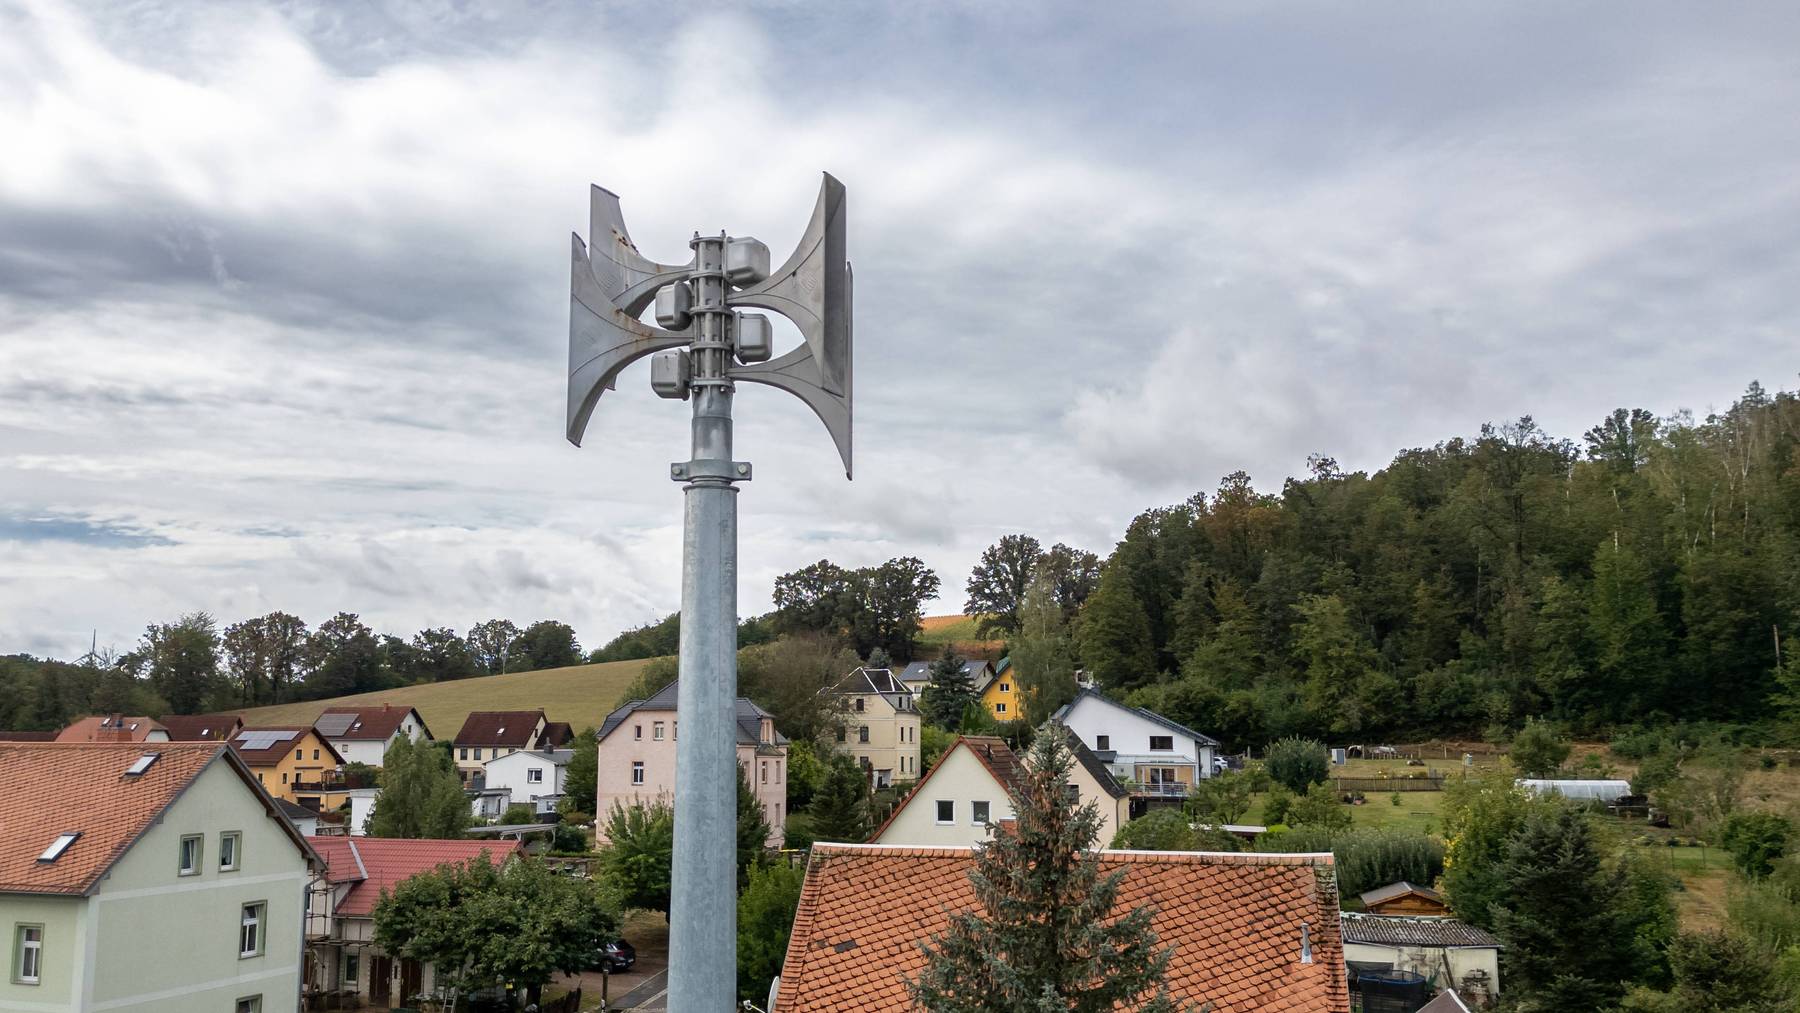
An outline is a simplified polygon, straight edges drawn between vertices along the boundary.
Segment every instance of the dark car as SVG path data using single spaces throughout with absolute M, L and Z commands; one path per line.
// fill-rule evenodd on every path
M 627 941 L 620 939 L 602 945 L 590 967 L 612 973 L 618 973 L 629 970 L 634 966 L 636 958 L 635 948 Z

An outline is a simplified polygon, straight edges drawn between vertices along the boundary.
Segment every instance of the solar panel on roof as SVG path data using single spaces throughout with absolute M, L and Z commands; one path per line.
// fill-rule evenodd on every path
M 251 751 L 266 750 L 279 743 L 285 742 L 295 737 L 298 732 L 282 730 L 284 731 L 257 731 L 240 733 L 237 741 L 240 748 Z
M 357 716 L 353 714 L 340 714 L 322 714 L 315 724 L 315 728 L 322 734 L 328 737 L 340 736 L 347 732 L 357 720 Z

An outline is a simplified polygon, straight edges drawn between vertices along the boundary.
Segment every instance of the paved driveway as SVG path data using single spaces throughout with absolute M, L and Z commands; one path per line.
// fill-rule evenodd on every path
M 660 1013 L 668 1010 L 667 999 L 667 971 L 663 970 L 652 975 L 636 988 L 613 1003 L 613 1008 L 620 1010 L 647 1011 L 656 1011 Z

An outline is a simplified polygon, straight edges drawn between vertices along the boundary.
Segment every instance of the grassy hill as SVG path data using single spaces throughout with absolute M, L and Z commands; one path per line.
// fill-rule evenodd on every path
M 922 660 L 934 660 L 945 644 L 952 644 L 959 654 L 991 660 L 998 660 L 1004 641 L 997 639 L 978 639 L 976 633 L 979 619 L 975 615 L 925 616 L 921 622 L 922 630 L 919 639 L 920 649 L 915 656 Z
M 643 659 L 483 677 L 393 689 L 329 699 L 269 706 L 242 711 L 246 725 L 310 725 L 327 706 L 393 703 L 417 708 L 434 735 L 445 739 L 455 734 L 471 711 L 544 709 L 549 720 L 566 721 L 578 729 L 598 724 L 647 662 Z

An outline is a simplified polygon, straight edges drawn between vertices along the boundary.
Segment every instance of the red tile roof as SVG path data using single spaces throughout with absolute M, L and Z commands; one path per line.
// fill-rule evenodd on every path
M 431 735 L 413 706 L 383 704 L 359 707 L 341 706 L 325 708 L 314 726 L 322 736 L 332 739 L 386 741 L 398 731 L 407 716 L 412 714 L 427 738 Z M 333 723 L 325 720 L 326 715 L 349 715 L 350 721 Z M 343 732 L 335 731 L 342 726 Z
M 1349 1006 L 1331 856 L 1102 851 L 1102 870 L 1126 869 L 1119 895 L 1120 911 L 1147 904 L 1157 909 L 1152 925 L 1162 945 L 1174 948 L 1166 980 L 1172 995 L 1190 1002 L 1213 1002 L 1218 1013 L 1347 1013 Z M 976 906 L 968 874 L 974 863 L 972 848 L 929 848 L 815 843 L 786 954 L 774 1013 L 909 1009 L 905 978 L 918 976 L 926 959 L 918 946 L 946 928 L 951 913 Z M 1302 962 L 1302 929 L 1311 947 L 1311 963 Z
M 471 712 L 453 741 L 456 746 L 504 746 L 524 749 L 535 747 L 538 723 L 545 717 L 542 709 L 531 711 Z
M 0 731 L 0 741 L 29 742 L 51 742 L 56 740 L 59 733 L 55 731 Z
M 250 791 L 273 813 L 270 797 L 258 787 L 247 769 L 221 743 L 0 743 L 0 893 L 84 894 L 93 889 L 103 875 L 208 766 L 217 761 L 228 762 Z M 53 862 L 37 861 L 49 845 L 65 831 L 81 835 Z M 140 776 L 127 776 L 126 771 L 140 757 L 153 753 L 158 757 Z M 296 846 L 304 851 L 304 843 L 295 835 Z
M 518 840 L 480 841 L 424 839 L 395 839 L 345 836 L 307 838 L 327 864 L 327 880 L 333 884 L 349 882 L 353 884 L 334 912 L 338 917 L 369 917 L 384 890 L 389 890 L 410 877 L 445 864 L 457 864 L 478 859 L 485 853 L 491 861 L 499 862 L 520 853 L 521 844 Z
M 1020 780 L 1025 770 L 1024 764 L 1002 738 L 991 736 L 962 735 L 957 738 L 907 796 L 889 814 L 870 836 L 869 841 L 879 841 L 882 835 L 908 805 L 922 796 L 924 787 L 944 766 L 951 753 L 959 748 L 966 748 L 983 766 L 1009 796 L 1019 794 Z
M 86 717 L 76 721 L 61 731 L 56 738 L 57 742 L 142 742 L 151 733 L 159 730 L 166 731 L 163 725 L 149 717 L 112 714 Z
M 243 721 L 239 714 L 167 715 L 161 721 L 172 741 L 224 741 L 238 729 L 242 727 Z

